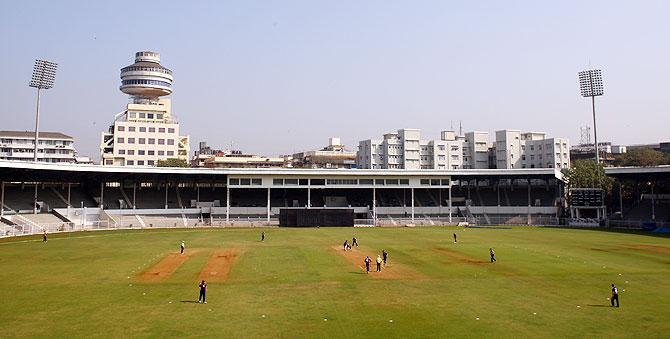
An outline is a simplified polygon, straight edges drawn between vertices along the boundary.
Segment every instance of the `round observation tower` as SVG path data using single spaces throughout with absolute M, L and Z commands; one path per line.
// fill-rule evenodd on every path
M 120 73 L 121 83 L 120 90 L 138 100 L 149 100 L 154 101 L 160 97 L 172 94 L 172 87 L 173 78 L 171 70 L 160 65 L 160 53 L 149 51 L 140 51 L 135 54 L 135 63 L 121 69 L 121 75 Z

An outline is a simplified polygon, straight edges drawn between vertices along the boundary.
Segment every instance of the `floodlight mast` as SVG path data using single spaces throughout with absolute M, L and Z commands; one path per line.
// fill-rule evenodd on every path
M 591 97 L 592 101 L 593 126 L 594 134 L 594 144 L 596 160 L 596 163 L 599 164 L 599 148 L 597 134 L 596 120 L 595 97 L 603 95 L 602 72 L 600 69 L 594 69 L 579 72 L 579 77 L 581 93 L 583 97 Z
M 40 91 L 43 89 L 49 89 L 53 87 L 57 68 L 57 64 L 49 61 L 37 59 L 35 63 L 31 80 L 29 86 L 37 89 L 36 117 L 35 124 L 34 157 L 34 161 L 37 162 L 38 160 L 39 126 L 40 108 Z

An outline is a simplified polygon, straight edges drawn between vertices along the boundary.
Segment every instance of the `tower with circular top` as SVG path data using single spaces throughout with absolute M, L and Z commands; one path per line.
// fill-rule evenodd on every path
M 121 69 L 120 75 L 121 81 L 120 91 L 129 95 L 137 102 L 156 101 L 161 97 L 172 94 L 172 84 L 173 80 L 172 71 L 160 64 L 160 53 L 149 51 L 140 51 L 135 54 L 135 63 Z
M 171 94 L 173 78 L 172 71 L 160 64 L 160 54 L 152 51 L 140 51 L 135 54 L 135 63 L 124 67 L 120 71 L 121 85 L 119 89 L 132 98 L 124 111 L 116 114 L 113 122 L 109 129 L 101 134 L 101 161 L 102 165 L 123 166 L 157 166 L 159 162 L 168 159 L 188 160 L 189 148 L 189 136 L 179 135 L 180 127 L 178 122 L 172 114 L 170 98 L 163 98 Z

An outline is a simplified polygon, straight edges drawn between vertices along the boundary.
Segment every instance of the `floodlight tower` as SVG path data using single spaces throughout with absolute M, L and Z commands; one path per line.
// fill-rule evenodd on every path
M 35 62 L 32 77 L 29 86 L 37 89 L 36 119 L 35 122 L 35 134 L 34 157 L 34 162 L 38 161 L 39 124 L 40 110 L 40 91 L 43 89 L 49 89 L 53 87 L 57 68 L 57 64 L 49 61 L 37 59 Z
M 591 97 L 592 101 L 593 124 L 595 152 L 596 158 L 596 163 L 599 164 L 599 152 L 597 135 L 596 122 L 595 99 L 596 96 L 602 96 L 603 92 L 602 71 L 599 69 L 594 69 L 592 70 L 586 70 L 578 73 L 581 95 L 584 97 Z

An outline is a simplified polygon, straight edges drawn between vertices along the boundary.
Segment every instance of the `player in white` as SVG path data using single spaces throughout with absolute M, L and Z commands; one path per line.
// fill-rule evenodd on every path
M 180 254 L 183 254 L 185 249 L 185 244 L 183 240 L 181 243 L 180 250 Z

